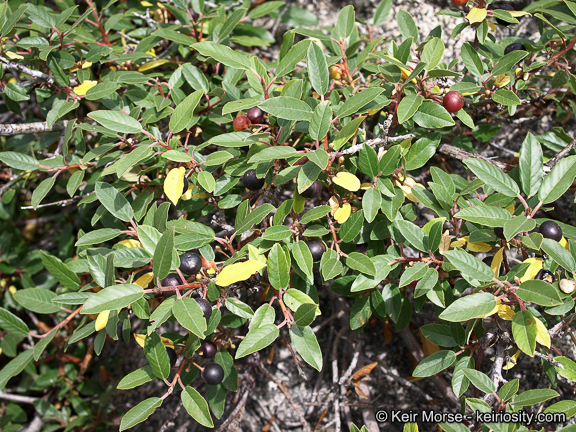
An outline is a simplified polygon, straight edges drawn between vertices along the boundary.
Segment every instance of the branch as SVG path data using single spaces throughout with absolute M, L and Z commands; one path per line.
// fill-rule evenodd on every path
M 24 65 L 7 59 L 1 56 L 0 57 L 0 61 L 5 65 L 7 69 L 13 69 L 24 73 L 35 78 L 46 81 L 47 83 L 51 85 L 55 84 L 55 80 L 54 76 L 49 75 L 39 71 L 31 69 Z M 70 85 L 74 86 L 78 85 L 78 81 L 74 78 L 70 78 Z
M 545 164 L 545 168 L 546 167 L 550 170 L 557 164 L 560 159 L 568 154 L 576 145 L 576 138 L 574 138 L 564 149 L 559 152 L 549 161 Z
M 551 338 L 555 337 L 560 333 L 562 329 L 565 325 L 569 325 L 572 321 L 576 320 L 576 313 L 570 315 L 562 320 L 560 323 L 556 324 L 553 328 L 549 330 L 549 334 Z
M 34 397 L 11 394 L 10 394 L 0 391 L 0 399 L 2 399 L 17 402 L 19 403 L 34 404 L 36 400 L 40 399 L 35 397 Z
M 133 15 L 146 21 L 148 25 L 153 31 L 157 31 L 157 22 L 149 16 L 149 9 L 147 9 L 146 15 L 143 15 L 133 11 Z
M 445 154 L 461 161 L 471 158 L 480 159 L 485 161 L 493 165 L 499 169 L 503 171 L 509 171 L 511 167 L 501 162 L 487 158 L 478 154 L 471 153 L 462 149 L 453 146 L 448 144 L 441 144 L 438 148 L 438 152 Z
M 0 136 L 11 136 L 25 134 L 42 133 L 46 132 L 61 131 L 65 130 L 69 120 L 65 120 L 54 124 L 50 127 L 47 126 L 47 122 L 22 123 L 18 124 L 0 124 Z
M 37 209 L 40 208 L 54 206 L 61 206 L 63 207 L 69 204 L 71 204 L 86 197 L 92 193 L 95 193 L 93 192 L 80 196 L 78 196 L 68 199 L 55 202 L 43 204 L 39 204 L 35 209 L 33 206 L 25 206 L 21 207 L 21 210 Z

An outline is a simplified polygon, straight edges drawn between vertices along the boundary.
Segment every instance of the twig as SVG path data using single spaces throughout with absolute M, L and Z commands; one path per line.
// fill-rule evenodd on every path
M 69 121 L 65 120 L 54 124 L 50 127 L 48 127 L 46 122 L 21 123 L 17 124 L 0 124 L 0 136 L 11 136 L 25 134 L 41 133 L 48 132 L 61 131 L 65 130 L 67 125 Z
M 576 145 L 576 138 L 574 138 L 564 149 L 559 152 L 549 161 L 544 165 L 550 169 L 550 170 L 557 164 L 560 159 L 568 154 Z
M 30 404 L 34 404 L 36 400 L 40 399 L 39 398 L 27 396 L 18 395 L 6 393 L 2 391 L 0 391 L 0 399 L 2 399 L 16 402 Z
M 24 176 L 24 173 L 18 175 L 16 175 L 11 178 L 8 182 L 1 187 L 0 188 L 0 197 L 2 196 L 6 189 L 19 180 Z
M 564 369 L 564 366 L 559 362 L 555 360 L 551 357 L 543 354 L 538 351 L 535 351 L 534 354 L 537 357 L 541 358 L 545 360 L 554 366 L 561 369 Z
M 496 389 L 498 389 L 500 383 L 505 383 L 506 381 L 502 375 L 502 369 L 504 365 L 505 349 L 508 344 L 510 339 L 505 332 L 499 339 L 496 345 L 496 353 L 494 361 L 491 368 L 490 377 L 494 384 Z M 484 401 L 490 405 L 494 402 L 495 398 L 493 394 L 485 394 Z
M 5 65 L 7 69 L 13 69 L 26 74 L 35 78 L 43 80 L 47 82 L 48 84 L 52 85 L 56 82 L 54 76 L 49 75 L 39 71 L 31 69 L 26 66 L 16 62 L 11 61 L 1 56 L 0 57 L 0 61 Z M 70 85 L 74 86 L 78 85 L 78 81 L 74 78 L 70 78 Z
M 346 327 L 343 327 L 337 334 L 334 343 L 332 353 L 332 380 L 334 395 L 334 401 L 335 423 L 334 432 L 340 432 L 341 428 L 340 409 L 340 387 L 338 384 L 339 379 L 338 362 L 338 358 L 337 351 L 340 340 L 346 331 Z
M 118 33 L 123 36 L 123 37 L 131 42 L 135 43 L 139 43 L 140 42 L 139 40 L 128 35 L 122 31 L 119 31 Z
M 42 428 L 44 424 L 39 414 L 36 414 L 33 419 L 32 421 L 27 428 L 22 431 L 23 432 L 39 432 Z
M 143 15 L 133 11 L 133 15 L 146 21 L 148 25 L 153 31 L 157 31 L 156 21 L 150 17 L 149 13 L 149 9 L 147 9 L 146 14 L 147 15 Z
M 453 146 L 448 144 L 441 144 L 438 148 L 438 152 L 445 154 L 459 160 L 463 161 L 471 158 L 480 159 L 490 163 L 498 168 L 503 171 L 508 171 L 512 168 L 501 162 L 489 159 L 485 157 L 478 154 L 471 153 L 462 149 Z
M 54 206 L 61 206 L 63 207 L 69 204 L 71 204 L 88 196 L 95 192 L 93 192 L 80 196 L 78 196 L 68 199 L 55 202 L 37 205 L 36 209 L 39 208 Z M 23 210 L 35 209 L 33 206 L 24 206 L 20 209 Z
M 549 334 L 551 338 L 553 338 L 557 336 L 561 331 L 564 326 L 569 325 L 572 321 L 576 320 L 576 313 L 575 313 L 563 319 L 560 323 L 556 324 L 553 328 L 549 330 Z
M 344 375 L 341 377 L 338 383 L 342 385 L 348 381 L 353 372 L 356 367 L 361 350 L 361 342 L 359 342 L 355 348 L 354 354 L 350 364 Z

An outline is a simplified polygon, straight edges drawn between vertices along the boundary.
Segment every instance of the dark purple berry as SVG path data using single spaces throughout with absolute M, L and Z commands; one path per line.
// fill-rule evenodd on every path
M 212 313 L 212 308 L 211 303 L 207 300 L 203 298 L 197 298 L 199 299 L 195 299 L 198 304 L 202 310 L 204 318 L 208 321 Z
M 499 238 L 504 240 L 505 238 L 504 234 L 503 227 L 495 227 L 494 230 L 495 235 Z
M 311 186 L 302 192 L 301 195 L 302 196 L 306 198 L 311 198 L 318 197 L 322 189 L 322 184 L 320 181 L 316 180 L 311 185 Z
M 525 50 L 524 46 L 523 44 L 519 42 L 509 44 L 505 49 L 504 52 L 505 55 L 510 53 L 514 51 L 521 50 Z
M 307 242 L 307 246 L 308 246 L 312 256 L 313 260 L 313 261 L 317 261 L 321 259 L 322 256 L 326 250 L 326 248 L 323 242 L 319 240 L 313 240 Z
M 250 121 L 251 123 L 256 124 L 262 124 L 264 119 L 264 112 L 258 107 L 254 107 L 250 109 L 249 109 L 247 113 L 247 117 Z
M 245 172 L 243 176 L 243 183 L 246 188 L 253 191 L 261 189 L 265 183 L 265 178 L 258 178 L 256 175 L 256 169 L 252 169 Z
M 543 235 L 543 237 L 557 241 L 561 240 L 563 236 L 562 230 L 558 224 L 554 221 L 548 220 L 541 224 L 539 228 L 539 232 Z
M 181 272 L 187 275 L 194 275 L 198 273 L 202 267 L 202 258 L 197 254 L 190 251 L 180 255 L 180 266 L 179 268 Z
M 213 342 L 209 341 L 203 341 L 201 344 L 200 348 L 200 352 L 201 352 L 204 358 L 213 358 L 216 354 L 218 350 L 216 345 Z
M 215 363 L 209 363 L 204 367 L 203 376 L 206 383 L 210 385 L 217 385 L 221 384 L 224 378 L 224 369 L 219 364 Z
M 175 287 L 179 285 L 183 284 L 178 274 L 174 273 L 171 273 L 165 278 L 161 281 L 162 287 Z

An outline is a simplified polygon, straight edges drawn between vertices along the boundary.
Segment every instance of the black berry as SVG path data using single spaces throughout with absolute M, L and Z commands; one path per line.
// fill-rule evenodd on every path
M 210 385 L 216 385 L 221 384 L 224 378 L 224 369 L 219 364 L 215 363 L 209 363 L 204 367 L 203 376 L 206 383 Z
M 177 362 L 178 356 L 176 353 L 174 349 L 170 349 L 170 347 L 167 351 L 170 361 L 170 363 L 172 367 L 175 366 L 176 362 Z
M 312 198 L 317 197 L 320 193 L 322 189 L 322 184 L 320 181 L 316 180 L 317 181 L 314 181 L 310 187 L 302 192 L 301 195 L 302 196 L 306 198 Z
M 317 261 L 320 260 L 323 254 L 326 250 L 326 248 L 323 242 L 319 240 L 311 240 L 313 241 L 308 241 L 307 244 L 309 248 L 312 255 L 313 261 Z
M 182 282 L 178 274 L 174 273 L 171 273 L 165 278 L 161 281 L 162 286 L 165 287 L 174 287 L 182 284 Z
M 494 234 L 499 238 L 504 240 L 505 238 L 503 230 L 503 227 L 495 227 L 494 230 Z
M 198 273 L 202 267 L 202 258 L 197 254 L 190 251 L 180 255 L 180 266 L 179 268 L 181 272 L 187 275 L 194 275 Z
M 213 358 L 216 354 L 218 350 L 216 346 L 213 342 L 209 341 L 203 341 L 200 347 L 200 351 L 205 358 Z
M 198 304 L 202 310 L 204 318 L 208 321 L 212 313 L 212 308 L 211 303 L 207 300 L 203 298 L 197 298 L 199 299 L 195 299 Z
M 542 234 L 544 238 L 553 239 L 551 240 L 559 241 L 562 239 L 563 235 L 562 231 L 560 227 L 556 222 L 549 220 L 541 224 L 539 230 L 540 234 Z
M 264 116 L 263 118 L 264 112 L 258 107 L 252 107 L 247 113 L 247 118 L 249 119 L 251 123 L 256 124 L 262 124 L 264 120 Z
M 244 185 L 247 189 L 255 191 L 260 189 L 264 186 L 265 182 L 265 178 L 258 178 L 256 175 L 256 170 L 252 169 L 245 172 L 243 176 L 243 181 Z
M 504 52 L 505 55 L 510 53 L 514 51 L 520 50 L 524 50 L 525 49 L 523 44 L 519 42 L 509 44 L 505 49 Z
M 555 281 L 555 275 L 551 272 L 549 270 L 541 269 L 537 274 L 535 278 L 535 279 L 544 281 L 550 283 L 554 283 Z
M 182 194 L 186 193 L 188 189 L 189 184 L 187 179 L 185 176 L 183 179 L 183 189 Z
M 500 25 L 508 27 L 508 26 L 512 25 L 512 23 L 505 21 L 499 18 L 496 18 L 496 22 Z M 496 8 L 498 9 L 508 11 L 514 11 L 514 9 L 511 5 L 505 4 L 507 5 L 503 5 Z
M 452 90 L 448 92 L 443 99 L 443 105 L 445 109 L 449 112 L 454 113 L 458 111 L 464 107 L 465 101 L 464 96 L 460 92 Z

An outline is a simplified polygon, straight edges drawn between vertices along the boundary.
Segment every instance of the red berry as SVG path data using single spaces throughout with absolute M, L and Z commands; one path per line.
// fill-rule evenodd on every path
M 456 91 L 450 91 L 443 97 L 443 105 L 445 109 L 449 112 L 454 113 L 458 111 L 464 107 L 465 101 L 464 96 L 460 92 Z
M 242 131 L 247 129 L 251 124 L 250 120 L 245 116 L 240 116 L 236 118 L 235 118 L 233 122 L 233 127 L 235 131 Z
M 264 112 L 258 107 L 252 107 L 247 113 L 247 117 L 252 124 L 263 124 L 264 119 L 263 114 L 264 116 Z
M 455 5 L 462 6 L 466 4 L 468 0 L 452 0 L 452 1 Z

